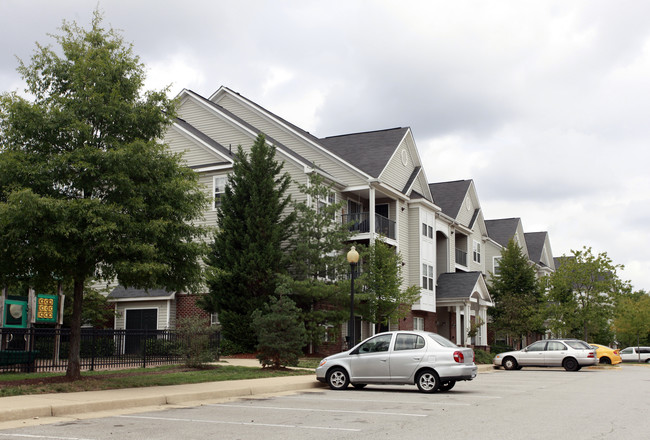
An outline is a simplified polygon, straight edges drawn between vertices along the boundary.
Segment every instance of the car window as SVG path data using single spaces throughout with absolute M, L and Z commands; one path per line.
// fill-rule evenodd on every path
M 620 354 L 632 354 L 633 352 L 633 348 L 632 350 L 631 346 L 620 351 Z
M 434 340 L 436 343 L 444 347 L 448 347 L 453 348 L 458 347 L 456 344 L 449 340 L 435 333 L 427 333 L 430 339 Z
M 546 345 L 546 341 L 538 341 L 528 346 L 526 350 L 529 351 L 544 351 Z
M 650 348 L 642 347 L 640 349 L 640 353 L 641 353 L 645 354 L 650 353 Z
M 359 347 L 359 353 L 364 353 L 383 352 L 388 351 L 392 335 L 393 334 L 386 334 L 384 335 L 380 335 L 367 341 Z
M 558 341 L 549 341 L 546 350 L 549 351 L 559 351 L 566 350 L 566 346 L 562 343 Z
M 394 350 L 397 351 L 402 350 L 406 350 L 419 349 L 424 347 L 425 343 L 424 338 L 418 335 L 410 334 L 397 334 L 396 338 Z
M 582 341 L 576 340 L 574 341 L 566 341 L 566 344 L 570 346 L 572 348 L 577 350 L 592 349 L 588 344 Z

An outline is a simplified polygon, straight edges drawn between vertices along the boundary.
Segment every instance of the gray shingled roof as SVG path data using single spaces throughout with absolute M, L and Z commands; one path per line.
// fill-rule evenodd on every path
M 319 141 L 321 145 L 339 157 L 375 178 L 379 177 L 407 132 L 409 128 L 401 128 L 396 128 L 377 131 L 351 134 L 322 138 Z
M 482 276 L 481 272 L 474 271 L 471 272 L 442 273 L 438 278 L 437 282 L 436 297 L 439 299 L 465 299 L 469 298 L 480 277 Z
M 176 118 L 174 122 L 184 129 L 188 131 L 216 150 L 222 153 L 227 157 L 232 157 L 233 155 L 231 151 L 220 144 L 194 127 L 186 121 L 180 118 Z
M 506 219 L 502 219 L 486 220 L 485 223 L 489 237 L 501 245 L 505 247 L 508 245 L 509 240 L 515 236 L 520 219 L 518 218 L 510 218 Z
M 541 263 L 542 252 L 546 241 L 547 234 L 546 230 L 542 232 L 538 232 L 524 233 L 527 248 L 530 260 L 536 263 Z
M 434 203 L 441 208 L 443 213 L 455 219 L 457 217 L 464 200 L 471 184 L 473 180 L 457 180 L 459 181 L 454 181 L 434 183 L 429 184 L 429 188 L 432 195 Z
M 111 292 L 108 296 L 109 299 L 118 299 L 131 298 L 135 299 L 148 298 L 155 298 L 166 299 L 174 295 L 174 292 L 170 292 L 166 290 L 162 289 L 137 289 L 129 287 L 127 289 L 123 286 L 119 286 L 114 289 Z

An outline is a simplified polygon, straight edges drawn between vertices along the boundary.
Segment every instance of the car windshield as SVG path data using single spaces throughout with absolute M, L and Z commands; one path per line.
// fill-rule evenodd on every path
M 435 333 L 428 333 L 428 336 L 441 346 L 446 347 L 454 348 L 458 346 L 449 340 Z
M 572 341 L 565 341 L 565 343 L 571 347 L 571 348 L 579 350 L 588 349 L 592 349 L 588 344 L 582 341 L 576 340 Z

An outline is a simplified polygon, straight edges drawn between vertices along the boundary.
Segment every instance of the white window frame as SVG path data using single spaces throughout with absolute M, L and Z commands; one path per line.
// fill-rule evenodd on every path
M 424 330 L 424 318 L 422 317 L 414 317 L 413 320 L 413 330 Z
M 336 193 L 332 191 L 332 192 L 328 193 L 327 197 L 325 198 L 318 196 L 316 201 L 317 207 L 317 211 L 320 215 L 321 211 L 321 207 L 324 207 L 332 205 L 336 203 Z M 335 218 L 337 214 L 333 213 L 333 218 Z
M 501 258 L 500 256 L 496 256 L 494 257 L 493 258 L 493 275 L 498 275 L 499 273 L 500 263 L 499 263 Z
M 212 195 L 213 199 L 212 206 L 212 210 L 216 210 L 221 205 L 220 201 L 221 197 L 225 192 L 225 187 L 227 183 L 228 175 L 218 175 L 213 177 L 213 188 Z M 219 192 L 218 181 L 223 181 L 223 186 Z M 216 202 L 219 201 L 219 203 Z
M 219 314 L 217 313 L 211 313 L 210 316 L 210 324 L 213 325 L 219 325 L 220 323 L 219 318 Z
M 422 288 L 426 290 L 433 291 L 434 289 L 434 281 L 433 277 L 434 271 L 434 267 L 426 263 L 422 263 Z
M 474 240 L 473 243 L 473 261 L 480 264 L 481 262 L 481 243 L 478 241 Z

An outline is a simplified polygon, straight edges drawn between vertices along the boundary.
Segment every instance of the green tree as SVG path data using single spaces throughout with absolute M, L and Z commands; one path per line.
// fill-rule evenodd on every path
M 252 315 L 252 323 L 257 332 L 258 342 L 257 348 L 258 352 L 257 357 L 263 367 L 279 368 L 283 366 L 294 366 L 298 364 L 298 360 L 302 353 L 302 349 L 307 340 L 305 328 L 300 315 L 300 311 L 292 300 L 286 295 L 282 295 L 278 298 L 271 297 L 268 304 L 261 309 L 255 311 Z M 279 287 L 281 291 L 286 289 Z
M 617 340 L 625 346 L 640 345 L 645 345 L 650 344 L 650 295 L 644 291 L 639 291 L 632 295 L 628 295 L 621 298 L 616 307 L 614 322 L 614 326 Z
M 347 263 L 341 254 L 350 236 L 348 225 L 343 223 L 338 215 L 342 208 L 343 202 L 335 202 L 333 188 L 325 183 L 322 176 L 312 172 L 309 176 L 309 183 L 305 185 L 299 184 L 299 188 L 304 197 L 299 201 L 291 202 L 296 216 L 294 233 L 290 239 L 288 253 L 290 274 L 293 279 L 284 281 L 288 284 L 291 297 L 299 308 L 308 334 L 309 343 L 317 350 L 329 327 L 338 329 L 339 325 L 346 320 L 345 301 L 348 295 L 337 282 L 341 273 L 347 273 Z
M 377 240 L 362 253 L 363 271 L 359 279 L 360 283 L 359 290 L 359 309 L 364 319 L 375 324 L 380 329 L 396 322 L 408 314 L 412 306 L 420 297 L 420 287 L 413 285 L 403 289 L 402 262 L 401 254 L 381 240 Z
M 204 252 L 199 239 L 205 232 L 192 222 L 201 216 L 205 201 L 194 172 L 182 165 L 180 156 L 170 154 L 166 146 L 158 142 L 174 115 L 174 102 L 166 98 L 166 91 L 142 93 L 146 71 L 131 47 L 116 31 L 103 29 L 101 13 L 95 11 L 90 29 L 86 30 L 73 23 L 62 22 L 61 35 L 53 36 L 60 50 L 38 45 L 30 64 L 19 63 L 19 70 L 26 82 L 31 101 L 12 93 L 4 93 L 0 99 L 0 278 L 5 285 L 21 278 L 37 284 L 53 278 L 73 284 L 70 354 L 66 376 L 72 379 L 80 378 L 79 347 L 85 282 L 91 279 L 117 280 L 123 285 L 143 288 L 163 286 L 171 290 L 197 289 L 201 279 L 200 257 Z
M 519 339 L 532 332 L 541 330 L 543 321 L 542 310 L 543 297 L 541 285 L 537 279 L 535 269 L 523 253 L 521 247 L 511 238 L 506 248 L 502 249 L 499 264 L 499 270 L 498 274 L 493 274 L 489 288 L 490 294 L 495 304 L 489 311 L 492 321 L 492 326 L 495 332 L 502 332 Z
M 559 259 L 560 263 L 550 278 L 549 303 L 549 319 L 558 327 L 563 328 L 566 332 L 563 336 L 576 337 L 589 341 L 596 338 L 600 343 L 613 342 L 614 337 L 611 328 L 616 302 L 620 296 L 630 291 L 629 282 L 620 280 L 616 272 L 623 269 L 622 265 L 614 264 L 605 252 L 593 255 L 591 248 L 584 247 L 579 251 L 572 251 L 572 256 L 564 256 Z
M 283 164 L 275 160 L 275 147 L 267 144 L 264 136 L 259 134 L 248 155 L 239 145 L 232 172 L 229 176 L 217 215 L 218 227 L 207 261 L 209 268 L 209 293 L 201 297 L 201 306 L 208 312 L 218 312 L 225 339 L 246 350 L 254 350 L 256 345 L 256 332 L 251 326 L 251 316 L 254 311 L 261 308 L 276 291 L 278 274 L 286 273 L 285 242 L 291 235 L 295 212 L 287 213 L 291 198 L 285 194 L 290 183 L 289 173 L 282 173 Z

